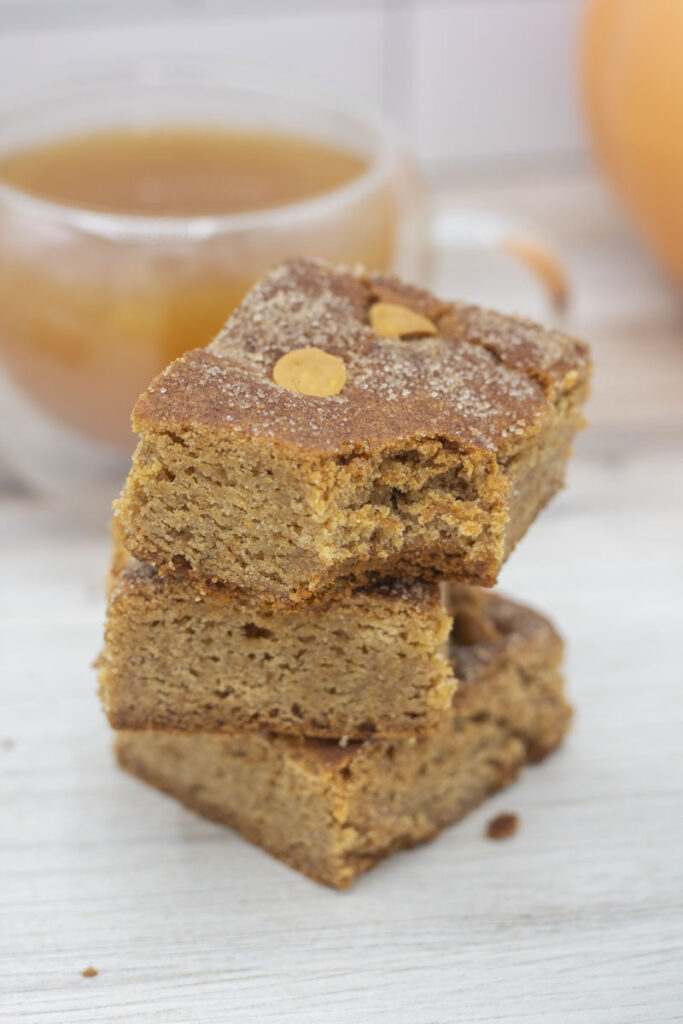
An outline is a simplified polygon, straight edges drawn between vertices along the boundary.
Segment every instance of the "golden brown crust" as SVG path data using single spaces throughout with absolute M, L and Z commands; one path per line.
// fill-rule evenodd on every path
M 172 431 L 180 427 L 243 434 L 299 450 L 302 455 L 333 454 L 372 450 L 406 438 L 437 437 L 470 449 L 502 453 L 515 450 L 543 427 L 558 397 L 587 379 L 590 368 L 587 346 L 554 330 L 545 330 L 532 322 L 485 311 L 462 303 L 444 303 L 428 293 L 391 278 L 340 271 L 318 262 L 297 259 L 269 273 L 248 295 L 209 348 L 191 351 L 156 378 L 136 404 L 133 420 L 137 432 Z M 321 398 L 294 393 L 273 383 L 273 365 L 287 351 L 313 345 L 344 360 L 348 382 L 339 396 Z M 430 318 L 439 328 L 438 336 L 409 340 L 379 338 L 369 326 L 367 310 L 376 299 L 401 303 Z

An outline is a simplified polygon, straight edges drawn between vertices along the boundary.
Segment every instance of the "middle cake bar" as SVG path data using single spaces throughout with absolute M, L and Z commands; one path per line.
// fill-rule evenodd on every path
M 104 650 L 99 660 L 100 693 L 110 722 L 117 729 L 152 729 L 183 732 L 231 732 L 249 729 L 318 737 L 360 739 L 373 735 L 396 737 L 433 732 L 451 705 L 457 679 L 447 646 L 455 617 L 458 634 L 491 641 L 491 626 L 472 612 L 478 590 L 459 586 L 397 581 L 375 585 L 299 611 L 277 612 L 231 593 L 219 585 L 209 585 L 201 593 L 180 578 L 161 577 L 151 566 L 140 563 L 119 547 L 114 554 Z

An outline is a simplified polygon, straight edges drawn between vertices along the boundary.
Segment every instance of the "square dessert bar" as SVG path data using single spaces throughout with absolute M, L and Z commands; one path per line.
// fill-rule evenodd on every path
M 197 582 L 220 582 L 276 606 L 290 607 L 385 578 L 452 579 L 469 584 L 492 585 L 505 558 L 561 483 L 573 436 L 581 425 L 590 367 L 587 346 L 554 330 L 461 303 L 447 303 L 393 278 L 338 270 L 318 262 L 297 260 L 272 271 L 249 293 L 214 342 L 173 362 L 138 399 L 132 419 L 140 440 L 116 513 L 127 549 L 165 574 L 183 574 Z
M 455 642 L 451 652 L 461 680 L 451 710 L 433 735 L 392 740 L 373 738 L 343 746 L 331 741 L 289 737 L 263 733 L 177 735 L 159 732 L 121 732 L 116 743 L 122 766 L 208 817 L 236 828 L 249 840 L 319 882 L 342 888 L 393 851 L 433 838 L 441 829 L 461 818 L 488 795 L 511 781 L 526 762 L 539 760 L 560 742 L 572 714 L 563 694 L 560 639 L 547 620 L 533 612 L 494 595 L 477 596 L 475 614 L 485 619 L 491 634 L 468 644 Z
M 396 581 L 381 583 L 300 610 L 278 611 L 210 583 L 200 592 L 182 578 L 162 577 L 150 566 L 133 560 L 119 547 L 115 547 L 109 595 L 104 649 L 98 663 L 101 697 L 110 722 L 115 729 L 155 729 L 188 732 L 234 731 L 256 729 L 313 736 L 361 738 L 374 734 L 395 736 L 432 731 L 449 710 L 456 683 L 446 644 L 453 620 L 446 608 L 438 584 Z

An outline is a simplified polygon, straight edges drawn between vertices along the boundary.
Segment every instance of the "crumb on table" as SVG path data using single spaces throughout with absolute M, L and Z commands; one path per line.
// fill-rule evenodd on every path
M 517 832 L 519 825 L 519 819 L 517 815 L 513 813 L 506 812 L 498 815 L 489 821 L 487 825 L 486 834 L 488 838 L 497 840 L 510 838 Z
M 97 976 L 99 972 L 92 966 L 88 966 L 81 972 L 83 977 L 87 977 L 88 978 Z

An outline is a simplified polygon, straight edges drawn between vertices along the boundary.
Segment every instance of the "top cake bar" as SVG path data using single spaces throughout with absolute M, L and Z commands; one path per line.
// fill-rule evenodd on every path
M 561 483 L 572 439 L 580 425 L 591 365 L 586 345 L 559 332 L 462 303 L 448 303 L 394 278 L 334 268 L 318 261 L 296 260 L 278 267 L 258 282 L 209 347 L 190 351 L 156 378 L 135 404 L 132 423 L 140 438 L 129 477 L 115 510 L 125 546 L 163 574 L 182 575 L 195 583 L 219 582 L 275 607 L 292 607 L 388 577 L 453 580 L 487 586 L 495 583 L 501 564 Z

